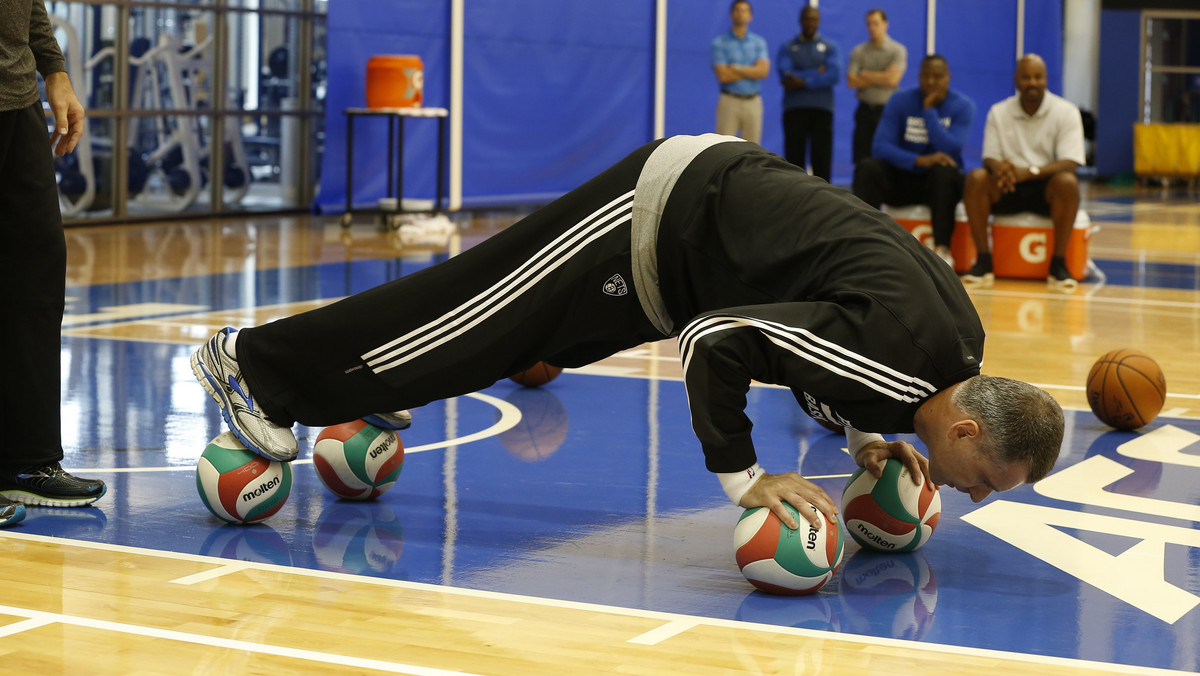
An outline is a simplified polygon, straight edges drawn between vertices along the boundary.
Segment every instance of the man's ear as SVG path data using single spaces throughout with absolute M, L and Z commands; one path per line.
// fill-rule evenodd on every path
M 950 429 L 951 440 L 956 440 L 966 438 L 970 438 L 979 436 L 981 429 L 976 421 L 969 419 L 964 419 L 953 424 Z

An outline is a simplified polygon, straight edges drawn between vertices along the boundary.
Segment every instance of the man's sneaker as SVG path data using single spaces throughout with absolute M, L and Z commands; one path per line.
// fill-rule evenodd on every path
M 24 505 L 10 501 L 6 498 L 0 497 L 0 527 L 6 527 L 14 525 L 24 519 L 26 515 L 26 510 Z
M 1047 279 L 1049 290 L 1064 293 L 1073 293 L 1078 287 L 1078 282 L 1072 276 L 1067 266 L 1064 258 L 1056 256 L 1052 258 Z
M 948 265 L 954 270 L 955 262 L 952 254 L 950 248 L 944 245 L 938 245 L 934 247 L 934 252 Z
M 995 277 L 993 273 L 992 263 L 990 254 L 980 254 L 972 267 L 967 273 L 962 276 L 962 280 L 965 285 L 980 288 L 989 288 L 993 286 Z
M 401 410 L 391 413 L 384 413 L 374 414 L 363 417 L 365 422 L 379 428 L 391 430 L 401 430 L 406 429 L 411 425 L 412 417 L 410 413 L 406 410 Z
M 293 461 L 298 456 L 298 444 L 290 428 L 281 427 L 268 420 L 251 395 L 236 360 L 227 353 L 224 347 L 227 336 L 237 331 L 227 327 L 213 336 L 191 356 L 192 371 L 200 383 L 219 405 L 223 417 L 236 437 L 250 450 L 268 459 L 285 462 Z
M 104 481 L 81 478 L 74 476 L 62 469 L 59 462 L 52 462 L 17 471 L 0 471 L 0 497 L 27 505 L 55 507 L 80 507 L 89 505 L 100 499 L 107 491 Z

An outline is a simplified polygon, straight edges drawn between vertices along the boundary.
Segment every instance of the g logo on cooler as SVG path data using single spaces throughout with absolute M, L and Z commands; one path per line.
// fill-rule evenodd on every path
M 932 248 L 933 242 L 933 233 L 931 225 L 924 224 L 915 226 L 912 230 L 912 235 L 916 237 L 923 245 Z
M 1019 246 L 1019 253 L 1022 259 L 1030 263 L 1042 263 L 1047 261 L 1047 246 L 1048 234 L 1045 232 L 1032 232 L 1022 237 Z

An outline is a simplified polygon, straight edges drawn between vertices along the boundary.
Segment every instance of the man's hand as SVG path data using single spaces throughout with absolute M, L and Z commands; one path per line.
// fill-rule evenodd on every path
M 46 86 L 46 96 L 55 120 L 55 130 L 50 140 L 55 155 L 61 156 L 72 151 L 82 136 L 85 113 L 82 105 L 76 95 L 66 73 L 59 72 L 51 74 L 45 78 Z
M 1017 169 L 1012 163 L 1007 160 L 1000 160 L 992 163 L 988 166 L 996 183 L 1002 193 L 1010 193 L 1015 190 L 1015 186 L 1018 181 Z
M 948 87 L 937 87 L 936 89 L 924 95 L 923 102 L 923 107 L 926 109 L 934 108 L 941 104 L 944 101 L 948 94 Z
M 790 91 L 802 89 L 806 88 L 806 79 L 798 76 L 793 73 L 787 73 L 782 80 L 782 84 L 785 90 Z
M 821 518 L 808 507 L 813 505 L 831 521 L 835 520 L 838 509 L 836 504 L 823 489 L 794 472 L 783 474 L 764 474 L 744 495 L 739 503 L 742 508 L 767 507 L 786 525 L 793 530 L 799 528 L 799 524 L 790 514 L 782 503 L 786 501 L 796 508 L 797 512 L 816 528 L 822 528 Z
M 953 158 L 947 154 L 939 151 L 930 154 L 918 156 L 913 164 L 917 167 L 927 168 L 939 165 L 957 167 L 957 164 Z
M 919 486 L 918 476 L 924 476 L 925 481 L 932 483 L 927 459 L 918 452 L 911 444 L 901 441 L 877 441 L 866 444 L 858 452 L 855 459 L 858 465 L 863 466 L 875 479 L 881 478 L 885 462 L 889 458 L 894 458 L 902 462 L 909 470 L 914 484 Z

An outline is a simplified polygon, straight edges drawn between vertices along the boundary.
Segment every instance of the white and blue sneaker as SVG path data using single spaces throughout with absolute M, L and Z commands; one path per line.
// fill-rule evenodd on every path
M 389 430 L 401 430 L 406 429 L 412 424 L 412 415 L 406 410 L 402 410 L 389 413 L 384 413 L 374 414 L 363 417 L 364 421 L 376 427 Z
M 222 415 L 236 437 L 250 450 L 270 460 L 289 462 L 298 456 L 298 444 L 290 428 L 281 427 L 268 420 L 251 395 L 236 360 L 228 354 L 224 346 L 227 337 L 237 330 L 227 327 L 213 336 L 191 356 L 191 366 L 195 377 L 220 406 Z
M 0 528 L 14 525 L 24 519 L 26 515 L 26 509 L 24 505 L 11 501 L 6 498 L 0 497 Z

